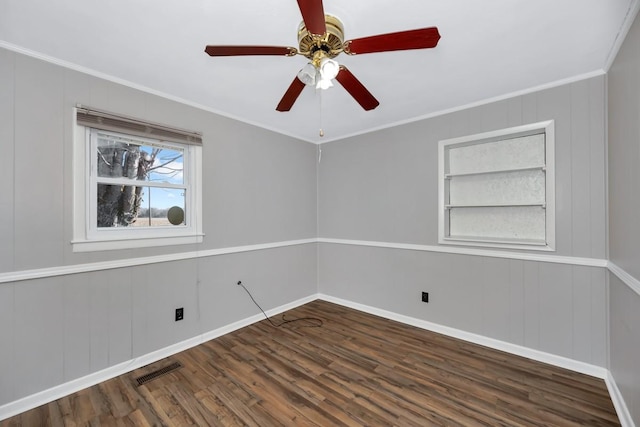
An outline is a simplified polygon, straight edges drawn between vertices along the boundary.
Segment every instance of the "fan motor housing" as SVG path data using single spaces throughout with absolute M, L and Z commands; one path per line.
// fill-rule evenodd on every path
M 298 32 L 299 53 L 310 59 L 313 59 L 315 51 L 323 50 L 328 58 L 333 58 L 343 51 L 344 35 L 344 30 L 342 22 L 336 17 L 329 15 L 325 15 L 326 33 L 322 36 L 313 35 L 309 32 L 304 24 L 304 21 L 300 24 Z

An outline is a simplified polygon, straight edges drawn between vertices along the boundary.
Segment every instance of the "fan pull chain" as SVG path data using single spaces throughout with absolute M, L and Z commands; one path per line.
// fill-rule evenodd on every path
M 323 111 L 322 110 L 322 94 L 323 90 L 321 89 L 316 89 L 319 93 L 318 101 L 319 117 L 319 135 L 320 137 L 324 137 L 323 123 L 322 116 Z

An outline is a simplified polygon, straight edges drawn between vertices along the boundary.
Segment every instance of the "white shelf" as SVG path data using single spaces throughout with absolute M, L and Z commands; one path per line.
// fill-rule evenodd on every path
M 453 204 L 445 205 L 445 209 L 460 208 L 494 208 L 525 207 L 539 207 L 545 209 L 547 204 L 543 204 L 537 203 L 539 204 L 489 204 L 485 205 L 481 204 L 469 205 L 463 205 Z
M 541 170 L 545 172 L 546 168 L 545 164 L 540 166 L 535 166 L 523 168 L 504 169 L 498 170 L 493 170 L 478 172 L 473 172 L 453 174 L 448 173 L 444 175 L 444 179 L 450 179 L 456 177 L 460 177 L 473 176 L 493 174 L 502 173 L 506 173 L 526 171 L 535 170 Z

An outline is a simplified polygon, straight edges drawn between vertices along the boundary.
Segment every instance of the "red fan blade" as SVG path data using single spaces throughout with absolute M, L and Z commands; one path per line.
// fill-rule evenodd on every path
M 362 107 L 364 109 L 368 111 L 376 108 L 379 104 L 379 102 L 364 86 L 347 68 L 341 65 L 340 70 L 336 77 L 336 79 L 352 96 Z
M 384 34 L 351 40 L 344 43 L 344 51 L 349 54 L 358 54 L 391 51 L 417 49 L 432 48 L 436 46 L 440 38 L 440 35 L 436 26 L 427 28 Z
M 305 84 L 296 76 L 284 95 L 276 108 L 277 111 L 284 112 L 290 110 L 305 86 Z
M 311 34 L 318 35 L 323 35 L 326 31 L 325 17 L 322 0 L 298 0 L 298 4 L 306 27 Z
M 235 56 L 254 55 L 293 56 L 297 54 L 297 49 L 290 47 L 266 46 L 243 46 L 221 45 L 207 45 L 204 51 L 211 56 Z

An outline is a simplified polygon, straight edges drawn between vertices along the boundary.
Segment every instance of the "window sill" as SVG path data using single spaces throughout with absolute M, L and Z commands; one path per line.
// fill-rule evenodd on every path
M 77 240 L 71 241 L 73 252 L 87 252 L 112 250 L 130 249 L 148 247 L 169 246 L 178 245 L 203 243 L 204 234 L 190 234 L 190 235 L 143 238 L 114 239 L 94 240 Z

